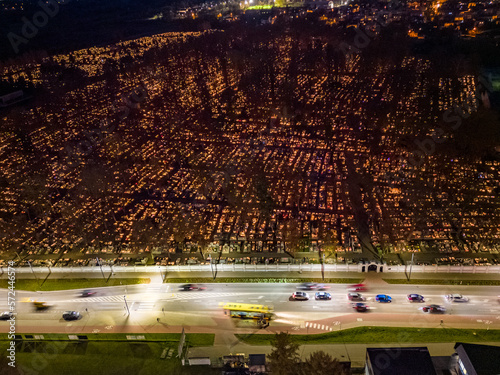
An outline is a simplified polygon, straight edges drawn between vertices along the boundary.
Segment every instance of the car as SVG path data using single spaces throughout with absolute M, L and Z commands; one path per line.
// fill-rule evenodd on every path
M 14 314 L 10 311 L 5 311 L 0 314 L 0 320 L 8 320 L 12 318 Z
M 315 295 L 315 299 L 318 300 L 331 300 L 331 296 L 330 293 L 324 292 L 316 292 Z
M 409 294 L 407 297 L 408 301 L 411 302 L 424 302 L 424 297 L 422 295 L 416 294 Z
M 352 306 L 357 312 L 366 312 L 368 308 L 368 307 L 365 303 L 359 302 L 357 303 L 353 303 Z
M 51 307 L 49 304 L 48 306 L 46 302 L 38 301 L 33 301 L 33 304 L 36 310 L 39 311 L 46 310 L 50 308 Z
M 294 300 L 309 300 L 309 296 L 308 293 L 299 291 L 298 292 L 294 292 L 291 297 Z
M 201 290 L 205 290 L 206 288 L 205 286 L 198 284 L 184 284 L 179 287 L 180 290 L 183 291 Z
M 65 311 L 62 316 L 64 320 L 68 321 L 77 320 L 81 318 L 81 314 L 79 312 L 75 311 Z
M 442 306 L 434 304 L 430 305 L 422 307 L 422 311 L 428 313 L 442 313 L 446 312 L 446 308 Z
M 349 291 L 358 292 L 363 291 L 367 291 L 367 288 L 365 284 L 353 284 L 355 285 L 351 285 L 348 289 Z
M 388 295 L 382 294 L 378 294 L 380 295 L 376 295 L 375 299 L 377 302 L 384 303 L 388 303 L 392 302 L 392 297 Z
M 468 298 L 460 294 L 449 294 L 445 296 L 445 297 L 448 302 L 468 302 L 469 300 Z
M 347 296 L 350 301 L 363 301 L 365 300 L 365 296 L 364 298 L 361 293 L 353 292 L 349 292 Z
M 82 297 L 88 297 L 93 295 L 97 293 L 96 292 L 91 290 L 83 290 L 81 294 Z
M 303 283 L 298 286 L 298 289 L 305 290 L 313 290 L 318 288 L 318 284 L 309 282 L 305 283 Z
M 324 290 L 330 289 L 330 286 L 323 284 L 317 284 L 317 290 L 323 291 Z

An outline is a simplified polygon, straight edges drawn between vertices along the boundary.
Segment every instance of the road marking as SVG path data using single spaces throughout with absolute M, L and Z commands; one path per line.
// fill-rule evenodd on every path
M 141 310 L 153 310 L 155 303 L 156 302 L 141 302 L 136 310 L 136 311 Z

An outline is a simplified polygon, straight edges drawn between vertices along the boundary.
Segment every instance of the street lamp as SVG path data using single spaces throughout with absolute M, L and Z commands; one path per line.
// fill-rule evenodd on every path
M 126 300 L 126 296 L 125 295 L 123 296 L 125 305 L 128 312 L 128 315 L 130 315 L 130 311 Z

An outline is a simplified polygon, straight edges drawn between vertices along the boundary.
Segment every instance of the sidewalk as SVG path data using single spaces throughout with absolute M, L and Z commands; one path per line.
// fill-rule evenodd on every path
M 300 272 L 294 271 L 281 271 L 270 270 L 266 271 L 219 271 L 216 278 L 247 278 L 251 279 L 258 278 L 265 278 L 322 279 L 321 272 L 313 271 L 315 272 L 305 271 Z M 483 280 L 500 280 L 500 273 L 412 273 L 410 278 L 415 280 L 432 279 Z M 324 273 L 325 279 L 331 278 L 333 279 L 340 278 L 364 280 L 373 278 L 380 279 L 406 279 L 406 274 L 402 272 L 379 273 L 371 272 L 339 272 L 327 271 Z M 124 271 L 120 272 L 114 272 L 111 278 L 151 278 L 155 282 L 159 282 L 166 275 L 157 271 L 144 271 L 140 270 L 128 272 Z M 76 272 L 68 270 L 68 272 L 52 272 L 48 279 L 69 279 L 92 278 L 98 279 L 103 278 L 102 272 Z M 167 271 L 165 280 L 179 278 L 191 279 L 198 278 L 204 278 L 213 279 L 213 272 L 205 271 L 187 271 L 177 272 Z M 27 273 L 16 273 L 16 278 L 21 279 L 34 279 L 35 275 L 31 272 Z M 50 273 L 35 269 L 34 270 L 36 277 L 43 280 Z M 7 279 L 7 271 L 0 275 L 0 279 Z M 105 270 L 104 275 L 105 280 L 109 277 L 110 272 Z

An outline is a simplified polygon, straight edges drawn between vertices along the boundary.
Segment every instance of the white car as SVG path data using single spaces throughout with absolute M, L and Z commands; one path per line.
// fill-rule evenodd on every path
M 293 293 L 291 298 L 294 300 L 309 300 L 309 296 L 308 293 L 299 291 Z
M 445 297 L 448 302 L 468 302 L 469 300 L 468 298 L 460 294 L 449 294 L 445 296 Z

